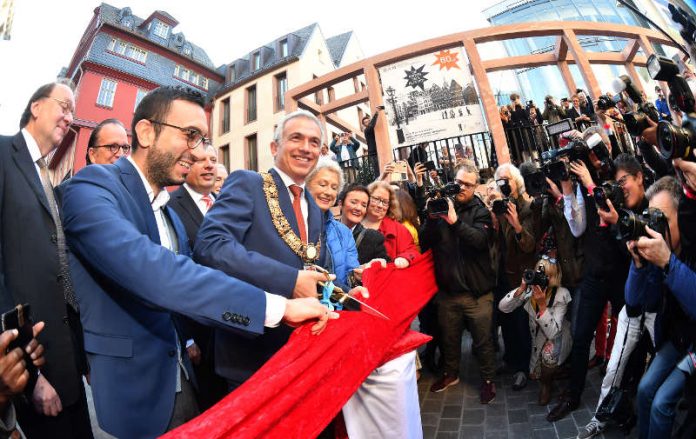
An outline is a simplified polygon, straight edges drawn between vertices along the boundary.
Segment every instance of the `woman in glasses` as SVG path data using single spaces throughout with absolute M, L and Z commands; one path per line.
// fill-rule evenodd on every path
M 419 253 L 412 237 L 408 229 L 396 220 L 401 217 L 400 209 L 394 188 L 385 181 L 376 181 L 367 186 L 370 193 L 370 201 L 366 216 L 362 223 L 364 227 L 377 230 L 384 235 L 387 254 L 397 268 L 406 268 Z
M 569 291 L 561 285 L 561 270 L 555 259 L 544 255 L 537 263 L 533 271 L 525 270 L 520 286 L 509 293 L 502 299 L 499 305 L 500 311 L 508 313 L 523 305 L 529 316 L 530 331 L 532 335 L 532 352 L 529 369 L 531 377 L 540 380 L 539 405 L 547 405 L 551 397 L 553 379 L 559 367 L 568 357 L 570 353 L 572 341 L 569 322 L 565 317 L 571 297 Z

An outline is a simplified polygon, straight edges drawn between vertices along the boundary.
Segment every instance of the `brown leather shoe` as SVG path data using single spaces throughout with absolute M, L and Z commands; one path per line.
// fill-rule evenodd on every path
M 445 390 L 449 387 L 453 386 L 459 383 L 459 378 L 456 376 L 450 376 L 445 374 L 433 384 L 430 389 L 431 392 L 436 393 L 441 392 Z
M 578 408 L 580 402 L 578 401 L 566 396 L 562 396 L 557 404 L 550 412 L 546 417 L 547 421 L 551 422 L 555 422 L 562 419 L 566 416 L 571 412 Z

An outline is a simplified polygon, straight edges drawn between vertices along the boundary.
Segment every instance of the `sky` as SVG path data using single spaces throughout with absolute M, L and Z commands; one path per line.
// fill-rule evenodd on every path
M 367 0 L 350 0 L 343 2 L 311 0 L 297 0 L 293 2 L 258 0 L 247 2 L 221 2 L 206 0 L 190 1 L 112 0 L 107 3 L 119 8 L 130 7 L 135 15 L 145 18 L 155 10 L 165 10 L 180 22 L 174 32 L 183 32 L 188 40 L 202 47 L 217 66 L 228 63 L 280 36 L 315 22 L 319 24 L 325 38 L 352 30 L 356 35 L 364 53 L 367 57 L 423 40 L 489 26 L 480 11 L 499 0 L 481 0 L 474 2 L 456 2 L 441 0 L 419 1 L 413 0 L 391 1 Z M 0 41 L 0 134 L 8 135 L 17 132 L 20 115 L 33 91 L 40 85 L 54 80 L 62 67 L 67 66 L 99 2 L 82 0 L 62 1 L 15 0 L 14 20 L 11 41 Z

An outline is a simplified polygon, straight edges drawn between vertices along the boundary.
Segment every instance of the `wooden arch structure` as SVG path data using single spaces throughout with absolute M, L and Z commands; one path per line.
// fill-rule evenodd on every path
M 455 46 L 463 46 L 468 57 L 472 73 L 478 87 L 485 117 L 495 146 L 499 163 L 509 162 L 510 158 L 503 127 L 487 73 L 510 69 L 547 66 L 557 66 L 570 94 L 574 93 L 576 86 L 568 65 L 576 63 L 592 97 L 596 99 L 602 93 L 591 67 L 592 64 L 604 64 L 623 65 L 637 87 L 642 88 L 635 66 L 645 66 L 649 56 L 655 52 L 653 44 L 657 43 L 674 47 L 674 42 L 656 30 L 610 23 L 555 21 L 551 22 L 527 23 L 491 27 L 457 33 L 420 42 L 367 58 L 329 73 L 288 91 L 286 95 L 286 111 L 292 111 L 301 107 L 317 115 L 324 125 L 328 122 L 346 131 L 361 132 L 358 128 L 336 116 L 337 111 L 368 102 L 373 113 L 376 106 L 383 105 L 382 89 L 377 68 L 406 59 Z M 557 37 L 553 52 L 507 57 L 482 61 L 478 45 L 489 42 L 532 37 Z M 317 104 L 314 100 L 314 95 L 334 85 L 364 75 L 366 88 L 355 93 L 323 104 Z M 578 36 L 601 36 L 627 39 L 628 43 L 621 53 L 587 52 L 581 46 Z M 385 118 L 379 118 L 375 130 L 379 162 L 382 166 L 391 160 L 392 154 Z

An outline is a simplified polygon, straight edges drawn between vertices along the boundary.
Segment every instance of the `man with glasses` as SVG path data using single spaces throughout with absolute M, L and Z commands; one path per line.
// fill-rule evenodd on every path
M 493 381 L 495 374 L 495 354 L 491 332 L 495 278 L 489 252 L 490 241 L 492 237 L 492 221 L 490 213 L 485 205 L 474 193 L 478 180 L 478 169 L 472 165 L 466 164 L 456 168 L 455 181 L 461 188 L 454 200 L 448 199 L 449 211 L 445 214 L 429 215 L 422 228 L 420 239 L 422 250 L 432 249 L 436 279 L 439 289 L 437 297 L 439 322 L 441 331 L 441 346 L 444 359 L 444 375 L 431 386 L 431 392 L 441 392 L 459 382 L 462 338 L 462 332 L 465 326 L 471 331 L 473 342 L 473 353 L 478 357 L 482 382 L 480 390 L 480 404 L 488 404 L 496 397 L 496 390 Z
M 15 402 L 19 423 L 27 437 L 91 438 L 92 434 L 82 377 L 86 371 L 82 343 L 78 340 L 82 332 L 80 325 L 68 261 L 65 239 L 46 158 L 63 140 L 73 120 L 73 111 L 75 106 L 72 83 L 59 81 L 41 86 L 31 97 L 20 119 L 20 132 L 12 137 L 0 137 L 0 255 L 0 312 L 4 312 L 18 304 L 31 304 L 34 321 L 45 321 L 46 327 L 38 338 L 45 348 L 46 362 L 33 390 L 27 390 L 28 399 L 18 398 Z
M 203 95 L 185 88 L 161 87 L 147 94 L 136 109 L 132 123 L 133 153 L 111 166 L 87 166 L 63 187 L 63 217 L 67 239 L 76 257 L 72 264 L 81 320 L 84 327 L 84 344 L 89 361 L 94 400 L 100 427 L 114 436 L 127 438 L 156 437 L 190 420 L 200 413 L 192 389 L 190 363 L 173 320 L 175 313 L 186 315 L 203 323 L 250 336 L 260 336 L 266 327 L 275 327 L 283 321 L 296 325 L 307 320 L 321 319 L 314 327 L 315 332 L 322 331 L 330 315 L 316 298 L 290 300 L 272 295 L 223 273 L 194 263 L 188 256 L 190 252 L 184 227 L 172 209 L 166 206 L 169 196 L 165 187 L 183 183 L 193 164 L 192 150 L 209 145 Z
M 124 125 L 117 119 L 110 118 L 99 123 L 94 129 L 89 137 L 86 155 L 86 164 L 113 164 L 122 156 L 129 154 L 131 147 L 128 140 L 128 136 Z

